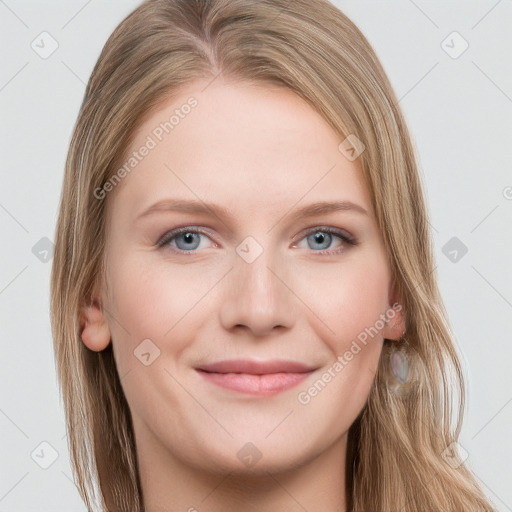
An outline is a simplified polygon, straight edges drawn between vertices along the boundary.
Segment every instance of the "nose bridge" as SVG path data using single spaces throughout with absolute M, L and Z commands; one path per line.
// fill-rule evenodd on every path
M 254 252 L 257 249 L 252 248 L 245 255 L 255 256 L 254 260 L 247 260 L 240 256 L 241 261 L 237 262 L 238 273 L 242 286 L 248 287 L 253 291 L 253 295 L 259 296 L 261 294 L 268 296 L 270 299 L 276 292 L 276 279 L 274 273 L 270 270 L 276 267 L 276 253 L 268 247 L 262 250 L 260 254 L 255 255 Z
M 290 326 L 293 319 L 292 295 L 283 282 L 286 278 L 281 275 L 283 266 L 278 252 L 267 243 L 260 243 L 253 237 L 247 237 L 237 246 L 234 261 L 234 265 L 229 284 L 229 289 L 221 311 L 222 320 L 226 328 L 233 327 L 237 325 L 244 325 L 259 335 L 265 334 L 275 326 Z
M 236 249 L 238 257 L 235 264 L 235 274 L 238 281 L 238 286 L 239 292 L 245 300 L 250 299 L 255 302 L 260 309 L 264 308 L 271 308 L 277 299 L 276 294 L 279 295 L 279 281 L 274 274 L 275 270 L 279 265 L 277 259 L 277 252 L 270 245 L 267 239 L 265 244 L 259 243 L 254 237 L 247 237 Z M 260 302 L 264 299 L 264 303 Z

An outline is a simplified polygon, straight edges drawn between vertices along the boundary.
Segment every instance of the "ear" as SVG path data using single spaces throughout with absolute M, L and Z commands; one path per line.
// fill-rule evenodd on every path
M 386 314 L 388 320 L 382 331 L 383 337 L 390 340 L 399 340 L 404 335 L 406 330 L 405 317 L 405 312 L 398 293 L 395 280 L 393 279 L 390 289 L 388 301 L 389 305 Z
M 80 310 L 80 323 L 81 337 L 84 344 L 91 350 L 98 352 L 105 349 L 109 345 L 111 338 L 110 330 L 104 313 L 98 300 L 94 299 L 90 304 L 82 306 Z

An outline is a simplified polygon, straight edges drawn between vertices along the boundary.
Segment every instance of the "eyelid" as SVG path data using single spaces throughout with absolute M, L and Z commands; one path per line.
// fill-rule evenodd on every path
M 155 244 L 157 247 L 161 247 L 168 243 L 172 239 L 186 232 L 203 234 L 209 237 L 212 237 L 212 233 L 208 229 L 195 226 L 189 226 L 178 227 L 171 230 L 165 233 Z M 217 244 L 214 242 L 215 246 Z M 192 250 L 188 252 L 193 252 Z
M 343 239 L 348 243 L 355 245 L 358 243 L 357 239 L 348 232 L 347 230 L 330 226 L 324 225 L 317 225 L 309 228 L 304 229 L 296 238 L 300 241 L 305 237 L 315 233 L 319 231 L 321 232 L 325 232 L 336 235 Z M 316 252 L 322 252 L 320 251 L 313 251 Z
M 353 246 L 358 244 L 357 239 L 344 229 L 323 225 L 317 225 L 304 229 L 294 238 L 293 247 L 299 242 L 306 237 L 317 232 L 322 232 L 332 234 L 339 237 L 344 243 Z M 155 245 L 160 248 L 165 246 L 171 240 L 184 233 L 193 233 L 202 234 L 210 238 L 212 237 L 212 233 L 206 228 L 190 225 L 175 228 L 167 232 L 159 239 Z M 323 254 L 340 254 L 343 250 L 338 249 L 327 249 L 318 251 L 311 251 L 312 253 L 320 255 Z M 186 251 L 172 247 L 171 250 L 181 254 L 187 253 L 194 254 L 197 250 Z M 215 247 L 219 245 L 213 240 Z

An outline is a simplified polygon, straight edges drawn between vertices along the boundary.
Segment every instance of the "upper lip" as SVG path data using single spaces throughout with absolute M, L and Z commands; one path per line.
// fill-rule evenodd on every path
M 298 362 L 286 360 L 269 360 L 265 361 L 243 360 L 224 360 L 209 364 L 197 366 L 195 369 L 211 373 L 241 373 L 258 375 L 278 373 L 305 373 L 313 371 L 315 368 L 305 364 Z

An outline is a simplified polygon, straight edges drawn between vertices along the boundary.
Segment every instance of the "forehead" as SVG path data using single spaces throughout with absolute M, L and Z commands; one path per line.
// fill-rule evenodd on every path
M 226 82 L 219 78 L 210 83 L 198 81 L 182 87 L 150 113 L 139 126 L 121 165 L 126 171 L 108 199 L 117 212 L 135 215 L 153 203 L 167 198 L 196 199 L 220 203 L 237 213 L 258 211 L 278 214 L 280 210 L 321 200 L 351 200 L 371 211 L 371 204 L 357 161 L 349 161 L 338 148 L 342 139 L 308 103 L 291 91 L 282 87 Z

